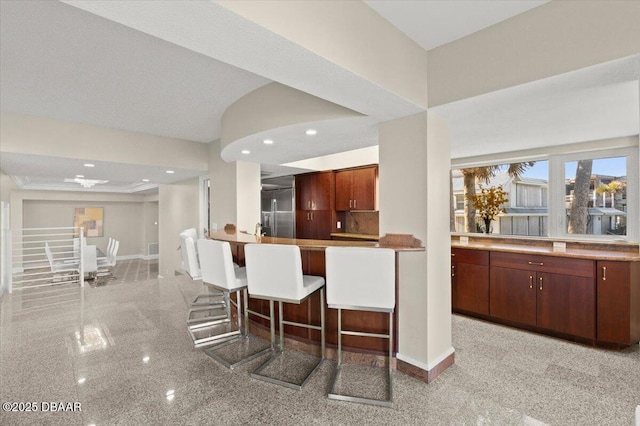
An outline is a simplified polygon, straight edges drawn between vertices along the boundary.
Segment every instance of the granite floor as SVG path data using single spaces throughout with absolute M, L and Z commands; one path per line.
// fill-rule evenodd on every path
M 600 350 L 458 316 L 453 317 L 453 339 L 457 362 L 430 385 L 400 373 L 394 372 L 394 409 L 389 409 L 329 400 L 325 397 L 336 363 L 326 361 L 304 389 L 296 391 L 250 378 L 248 373 L 263 361 L 263 357 L 230 371 L 215 362 L 201 350 L 193 348 L 185 323 L 188 304 L 202 289 L 202 283 L 181 277 L 85 288 L 62 286 L 35 292 L 24 291 L 3 297 L 0 306 L 0 401 L 9 402 L 40 402 L 80 402 L 80 412 L 0 412 L 0 424 L 126 425 L 135 424 L 340 424 L 423 425 L 427 424 L 632 425 L 635 407 L 640 401 L 640 351 L 638 345 L 622 351 Z M 358 367 L 348 374 L 357 379 Z

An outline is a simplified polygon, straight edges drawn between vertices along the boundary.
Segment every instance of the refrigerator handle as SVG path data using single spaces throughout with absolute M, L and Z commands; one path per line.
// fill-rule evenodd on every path
M 278 227 L 277 214 L 277 200 L 273 199 L 272 203 L 273 225 L 274 229 L 273 236 L 278 236 L 278 232 L 277 225 Z

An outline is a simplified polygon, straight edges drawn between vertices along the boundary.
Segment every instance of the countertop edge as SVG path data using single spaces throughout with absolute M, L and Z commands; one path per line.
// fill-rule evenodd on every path
M 542 255 L 559 257 L 578 258 L 592 260 L 621 261 L 636 262 L 640 262 L 640 254 L 620 252 L 617 254 L 612 254 L 616 252 L 608 252 L 593 250 L 586 250 L 568 249 L 565 251 L 553 251 L 553 249 L 542 247 L 523 247 L 516 245 L 510 247 L 503 244 L 497 245 L 470 243 L 468 245 L 451 242 L 451 247 L 454 248 L 475 250 L 484 251 L 491 251 Z

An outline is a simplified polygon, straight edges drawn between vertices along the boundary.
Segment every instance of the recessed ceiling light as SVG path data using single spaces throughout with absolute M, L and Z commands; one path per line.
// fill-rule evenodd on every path
M 167 170 L 166 173 L 169 174 L 173 174 L 176 173 L 172 170 Z
M 143 361 L 144 363 L 148 363 L 150 359 L 150 357 L 149 356 L 145 356 L 144 358 L 143 356 Z
M 78 174 L 77 176 L 76 174 L 76 178 L 83 178 L 86 176 L 82 175 Z
M 85 383 L 86 379 L 87 378 L 82 377 L 80 378 L 79 378 L 77 382 L 79 383 L 77 384 L 81 384 Z
M 95 167 L 95 165 L 91 163 L 85 163 L 84 166 L 87 167 Z
M 247 155 L 251 153 L 251 151 L 247 150 L 242 150 L 241 153 Z
M 316 135 L 317 133 L 318 132 L 314 129 L 310 129 L 306 130 L 305 134 L 308 135 Z
M 262 141 L 264 142 L 262 143 L 269 145 L 274 143 L 274 141 L 270 139 L 266 139 Z
M 151 180 L 147 179 L 142 179 L 143 182 L 148 182 Z

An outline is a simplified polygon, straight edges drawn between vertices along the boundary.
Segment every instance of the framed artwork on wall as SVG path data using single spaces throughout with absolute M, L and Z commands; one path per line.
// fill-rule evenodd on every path
M 88 238 L 93 237 L 103 237 L 103 207 L 87 207 L 85 208 L 74 208 L 74 227 L 77 228 L 83 227 L 84 231 L 84 236 Z M 74 234 L 77 238 L 79 235 L 79 230 L 75 230 Z

